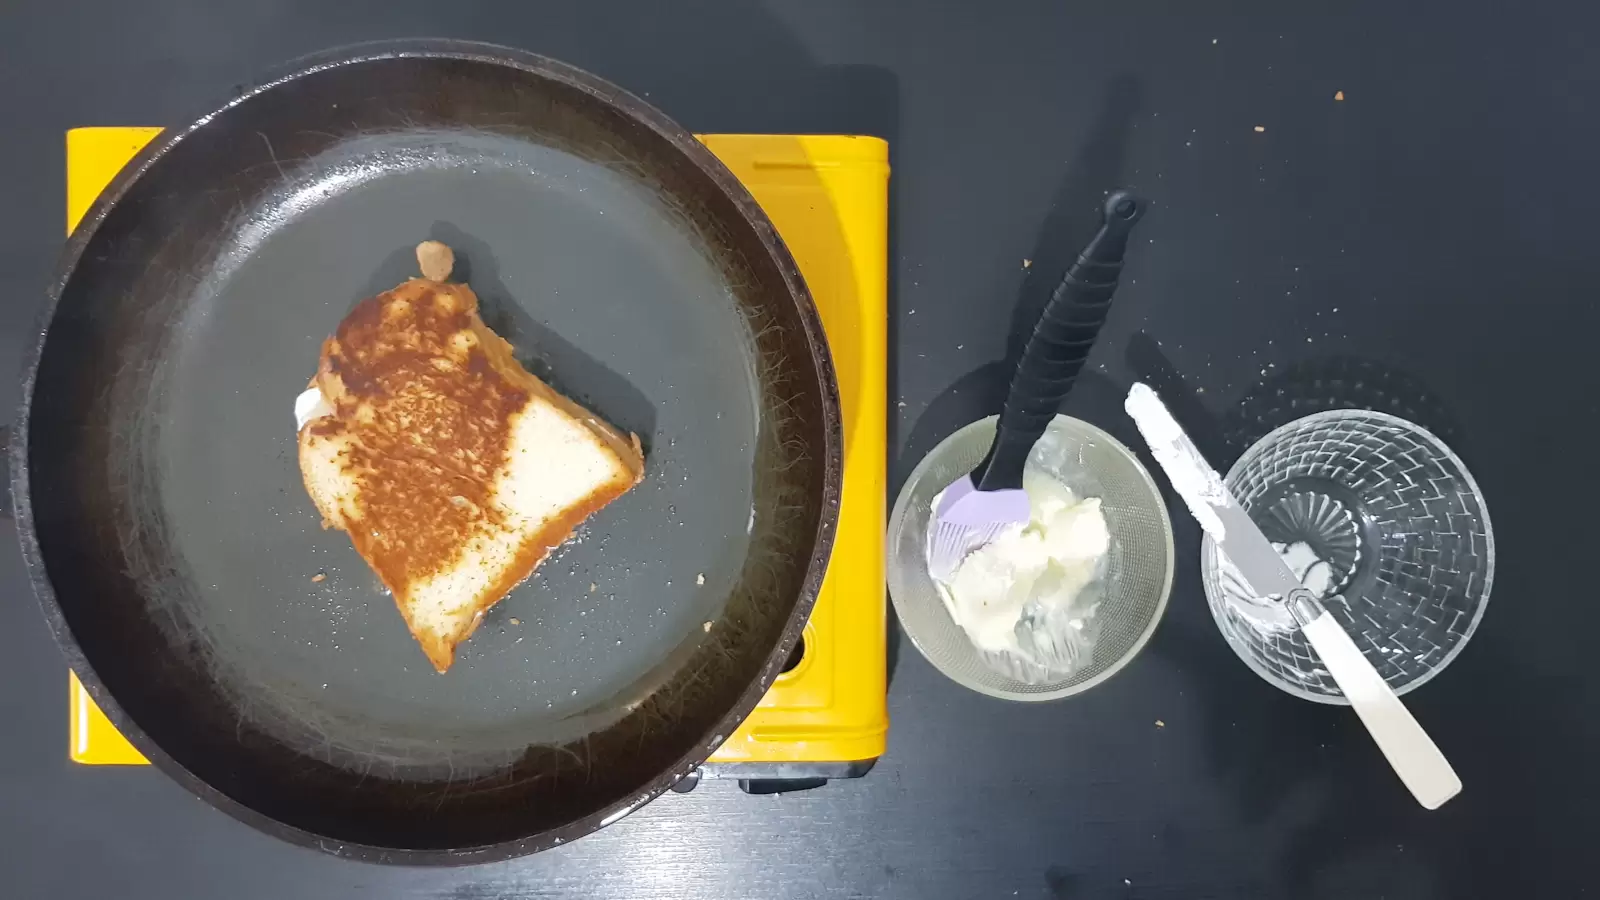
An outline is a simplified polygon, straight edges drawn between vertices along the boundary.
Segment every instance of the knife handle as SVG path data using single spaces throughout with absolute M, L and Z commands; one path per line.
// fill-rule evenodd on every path
M 1302 631 L 1394 770 L 1421 805 L 1430 810 L 1437 808 L 1460 792 L 1463 783 L 1437 746 L 1369 662 L 1349 636 L 1330 614 L 1324 613 L 1302 625 Z
M 1102 226 L 1064 276 L 1041 315 L 1017 365 L 990 450 L 973 475 L 974 484 L 982 491 L 1021 488 L 1024 463 L 1071 389 L 1108 314 L 1111 299 L 1119 283 L 1129 233 L 1145 212 L 1147 203 L 1126 190 L 1113 191 L 1102 206 Z

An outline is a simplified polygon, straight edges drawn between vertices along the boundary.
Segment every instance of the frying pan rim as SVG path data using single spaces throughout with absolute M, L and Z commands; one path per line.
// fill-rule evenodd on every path
M 287 841 L 345 858 L 404 865 L 459 865 L 509 859 L 561 845 L 617 821 L 652 800 L 700 766 L 744 720 L 774 683 L 809 617 L 823 581 L 834 540 L 842 482 L 842 416 L 836 375 L 816 304 L 788 248 L 760 206 L 727 167 L 689 132 L 643 99 L 592 73 L 543 55 L 491 43 L 431 38 L 410 38 L 345 45 L 296 59 L 186 127 L 163 130 L 130 161 L 98 196 L 65 243 L 23 363 L 22 394 L 6 447 L 16 528 L 27 575 L 53 637 L 71 669 L 109 720 L 152 764 L 206 802 L 245 823 Z M 733 203 L 739 220 L 756 235 L 785 283 L 803 329 L 820 394 L 823 437 L 823 493 L 817 530 L 799 595 L 764 665 L 738 698 L 695 745 L 636 792 L 583 817 L 530 836 L 480 846 L 438 849 L 397 848 L 335 840 L 266 815 L 218 790 L 164 752 L 117 703 L 78 644 L 46 573 L 34 520 L 29 465 L 29 419 L 42 355 L 62 296 L 104 221 L 129 190 L 176 146 L 220 116 L 282 85 L 331 69 L 404 58 L 447 59 L 507 67 L 581 90 L 664 139 Z

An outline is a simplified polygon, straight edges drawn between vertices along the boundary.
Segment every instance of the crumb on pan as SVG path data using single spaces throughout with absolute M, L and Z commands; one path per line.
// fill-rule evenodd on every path
M 446 280 L 452 272 L 454 264 L 454 254 L 450 247 L 438 241 L 430 240 L 418 244 L 415 250 L 421 273 L 428 280 L 441 282 Z

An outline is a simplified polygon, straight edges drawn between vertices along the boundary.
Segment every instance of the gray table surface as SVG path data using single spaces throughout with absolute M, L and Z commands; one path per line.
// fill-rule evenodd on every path
M 585 4 L 150 0 L 142 3 L 14 1 L 0 10 L 0 161 L 8 175 L 0 224 L 0 371 L 17 371 L 62 234 L 62 131 L 80 124 L 185 124 L 286 58 L 358 39 L 428 35 L 494 40 L 557 56 L 632 88 L 696 131 L 872 132 L 894 144 L 890 488 L 946 432 L 993 409 L 1017 317 L 1077 248 L 1101 190 L 1128 183 L 1153 199 L 1109 328 L 1067 409 L 1134 441 L 1115 401 L 1133 377 L 1156 377 L 1225 458 L 1253 424 L 1240 405 L 1354 388 L 1441 431 L 1466 458 L 1491 502 L 1500 557 L 1494 600 L 1476 638 L 1447 674 L 1407 699 L 1464 777 L 1465 793 L 1435 814 L 1410 801 L 1348 711 L 1315 707 L 1275 691 L 1237 662 L 1211 624 L 1197 579 L 1197 528 L 1175 515 L 1181 567 L 1167 617 L 1147 651 L 1123 673 L 1081 698 L 1039 706 L 1004 705 L 946 683 L 911 649 L 892 649 L 890 752 L 867 778 L 796 795 L 747 797 L 725 783 L 662 799 L 592 838 L 534 858 L 468 869 L 408 870 L 348 863 L 276 842 L 210 809 L 152 770 L 75 768 L 66 761 L 65 671 L 27 589 L 9 525 L 0 525 L 0 635 L 0 886 L 4 897 L 907 897 L 1572 897 L 1588 887 L 1580 831 L 1596 789 L 1600 689 L 1591 636 L 1600 622 L 1585 573 L 1599 489 L 1589 474 L 1597 404 L 1592 361 L 1600 267 L 1594 222 L 1600 76 L 1595 7 L 1554 2 L 1395 4 L 948 2 L 594 2 Z

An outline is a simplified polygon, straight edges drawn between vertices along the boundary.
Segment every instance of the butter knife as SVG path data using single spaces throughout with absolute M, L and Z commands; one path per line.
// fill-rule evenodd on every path
M 1171 415 L 1154 391 L 1144 384 L 1134 384 L 1124 405 L 1172 484 L 1201 525 L 1257 594 L 1284 605 L 1403 783 L 1426 809 L 1436 809 L 1461 791 L 1461 781 L 1440 750 L 1317 597 L 1300 582 Z

